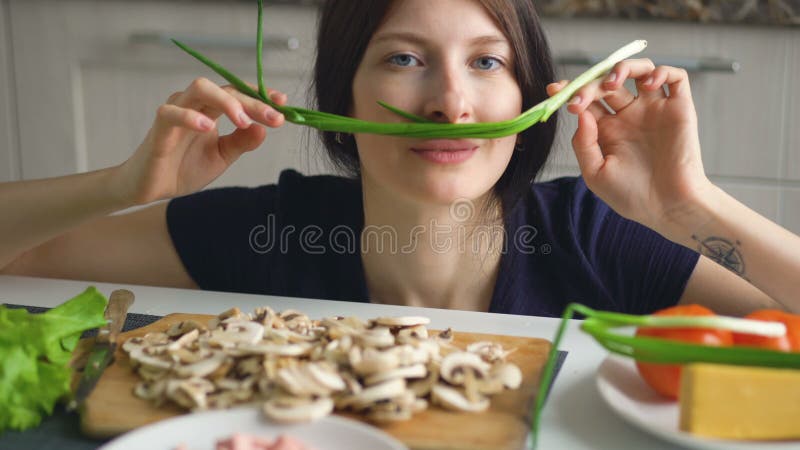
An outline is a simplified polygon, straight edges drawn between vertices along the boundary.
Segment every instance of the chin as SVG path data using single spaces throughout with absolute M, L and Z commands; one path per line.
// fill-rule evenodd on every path
M 450 206 L 458 202 L 462 202 L 466 200 L 474 201 L 485 196 L 492 189 L 493 185 L 489 180 L 480 180 L 475 177 L 471 177 L 466 174 L 453 174 L 454 176 L 440 175 L 421 180 L 414 190 L 414 196 L 416 200 L 425 203 L 443 206 Z

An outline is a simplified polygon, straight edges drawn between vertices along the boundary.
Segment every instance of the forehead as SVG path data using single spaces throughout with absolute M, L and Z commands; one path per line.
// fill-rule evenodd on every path
M 373 36 L 373 44 L 394 39 L 413 39 L 414 35 L 419 40 L 435 40 L 454 43 L 479 39 L 489 43 L 508 43 L 505 34 L 482 4 L 476 0 L 396 0 L 392 4 L 382 22 Z

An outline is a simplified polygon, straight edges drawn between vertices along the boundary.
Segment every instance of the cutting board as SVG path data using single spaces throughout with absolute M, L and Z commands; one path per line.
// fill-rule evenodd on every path
M 500 343 L 507 349 L 516 349 L 507 359 L 519 366 L 523 374 L 523 382 L 519 389 L 492 396 L 490 409 L 482 413 L 456 413 L 433 407 L 414 415 L 411 420 L 378 426 L 413 449 L 439 450 L 518 449 L 523 447 L 530 427 L 530 416 L 539 384 L 540 374 L 551 346 L 549 341 L 542 339 L 470 333 L 459 333 L 456 329 L 453 342 L 461 348 L 472 342 L 488 340 Z M 118 347 L 115 362 L 107 368 L 87 400 L 81 413 L 81 422 L 84 433 L 92 437 L 103 438 L 114 436 L 147 424 L 182 414 L 187 412 L 173 405 L 154 406 L 151 402 L 134 397 L 133 390 L 139 379 L 133 371 L 127 355 Z M 190 319 L 205 324 L 213 315 L 171 314 L 150 325 L 121 334 L 119 342 L 154 331 L 165 331 L 171 324 Z M 360 416 L 353 414 L 341 415 L 366 422 Z

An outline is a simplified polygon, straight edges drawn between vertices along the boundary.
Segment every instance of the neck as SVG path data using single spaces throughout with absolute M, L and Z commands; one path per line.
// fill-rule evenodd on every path
M 499 266 L 504 237 L 503 226 L 498 214 L 489 224 L 485 221 L 478 223 L 475 219 L 461 220 L 463 211 L 472 208 L 475 217 L 487 199 L 453 206 L 426 204 L 406 199 L 399 199 L 378 189 L 364 187 L 364 226 L 361 253 L 368 288 L 372 302 L 439 308 L 487 311 L 490 305 Z

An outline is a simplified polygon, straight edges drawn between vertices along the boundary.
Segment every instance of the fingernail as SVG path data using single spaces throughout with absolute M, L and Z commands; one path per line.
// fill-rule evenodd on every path
M 249 116 L 243 112 L 241 112 L 238 117 L 242 125 L 246 126 L 244 127 L 249 127 L 253 123 Z
M 643 85 L 647 86 L 652 84 L 654 80 L 653 81 L 653 77 L 650 77 L 644 81 L 643 84 Z
M 580 96 L 576 96 L 568 103 L 571 105 L 576 105 L 581 103 L 582 102 L 582 98 Z
M 617 80 L 617 75 L 615 72 L 611 72 L 613 73 L 610 73 L 606 80 L 606 82 L 612 83 Z
M 265 112 L 265 116 L 267 120 L 276 120 L 280 118 L 282 114 L 276 111 L 271 109 L 267 109 Z
M 200 128 L 204 130 L 208 130 L 212 129 L 214 125 L 213 121 L 206 117 L 200 117 L 198 120 L 198 124 Z

